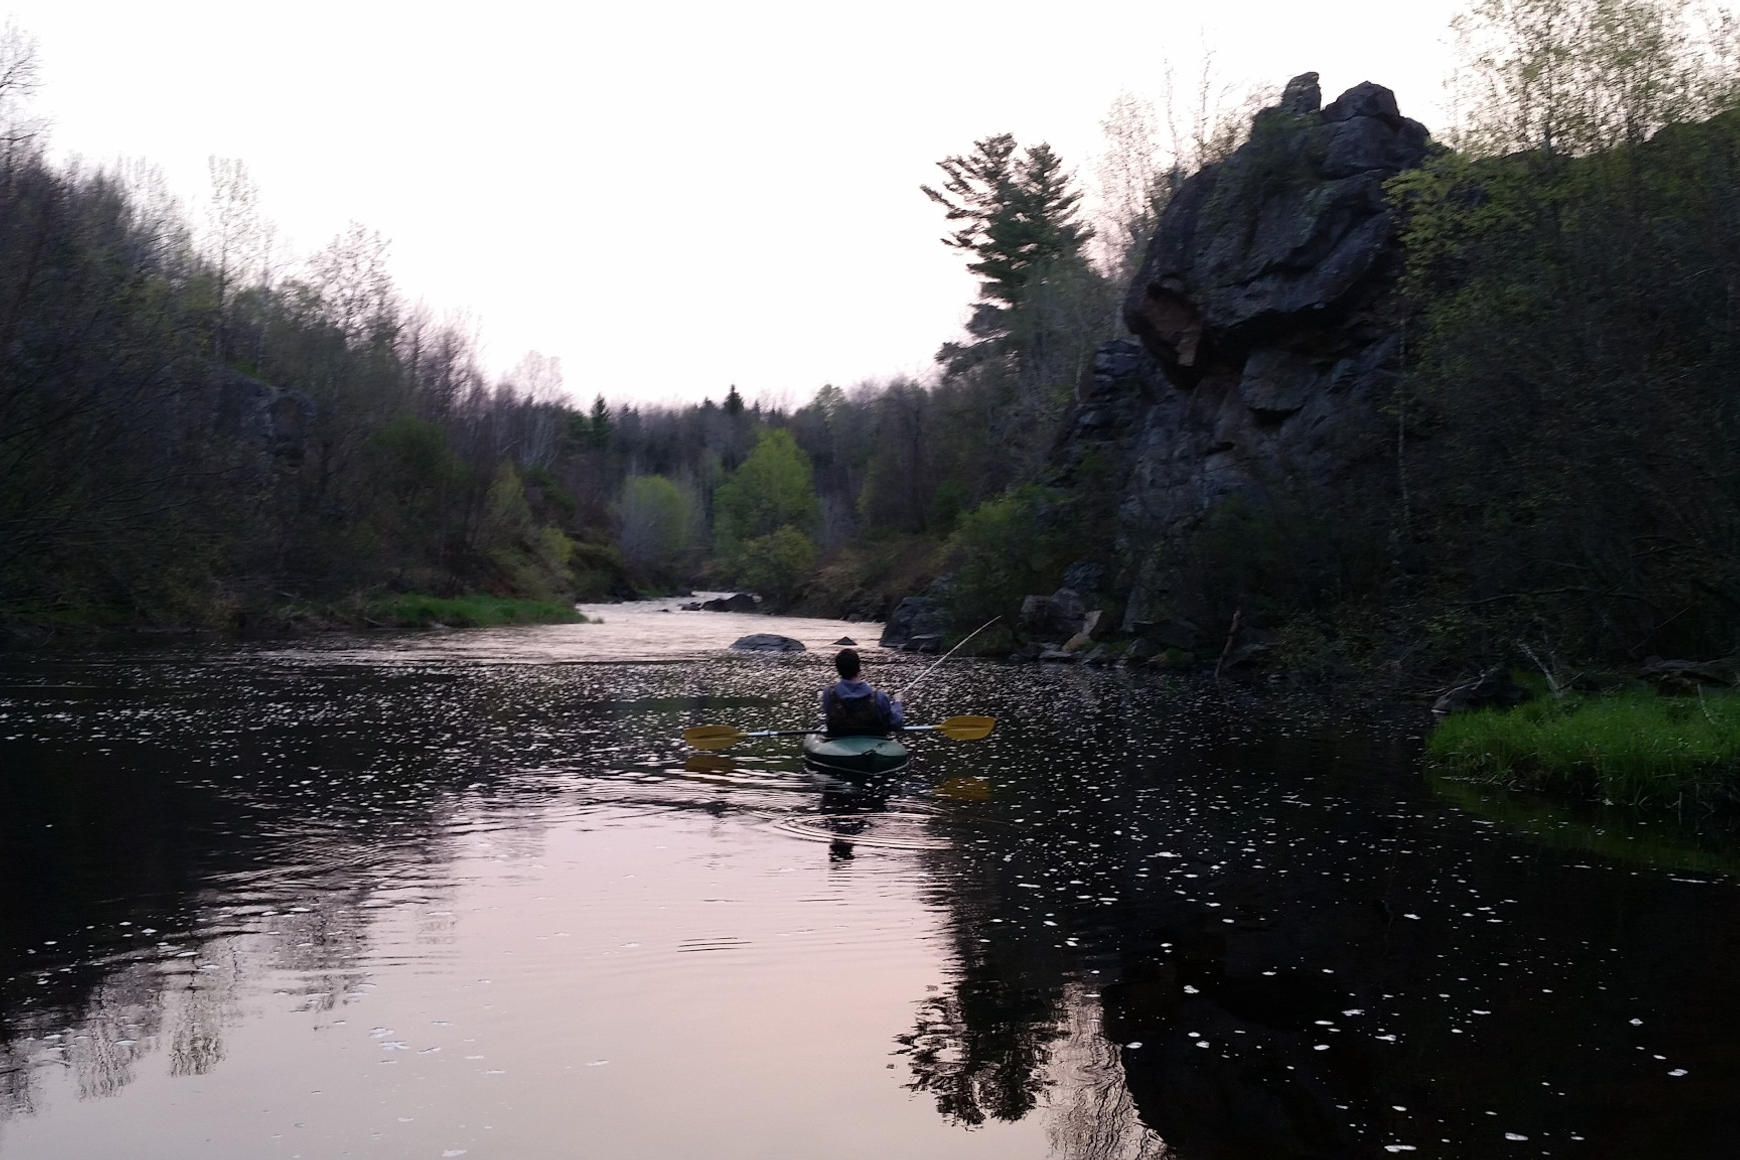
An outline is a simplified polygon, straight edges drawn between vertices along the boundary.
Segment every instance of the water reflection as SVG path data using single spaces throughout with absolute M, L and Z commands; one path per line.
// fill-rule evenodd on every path
M 1535 1154 L 1711 1155 L 1740 1125 L 1727 1046 L 1740 1039 L 1727 976 L 1740 940 L 1727 854 L 1657 860 L 1633 824 L 1620 849 L 1549 839 L 1575 827 L 1483 809 L 1422 783 L 1408 725 L 1296 708 L 1289 715 L 1131 673 L 941 669 L 917 712 L 989 711 L 1003 722 L 989 743 L 926 742 L 909 774 L 866 784 L 814 777 L 778 742 L 695 756 L 676 740 L 682 727 L 719 718 L 756 726 L 803 720 L 826 673 L 826 656 L 649 664 L 532 664 L 498 639 L 446 660 L 429 646 L 174 658 L 38 658 L 0 671 L 0 873 L 30 888 L 0 893 L 0 1117 L 28 1147 L 37 1117 L 62 1132 L 92 1122 L 46 1093 L 112 1102 L 165 1076 L 286 1086 L 294 1055 L 321 1037 L 367 1047 L 369 1067 L 439 1090 L 455 1108 L 483 1108 L 468 1085 L 519 1074 L 479 1055 L 525 1053 L 552 1077 L 582 1069 L 600 1095 L 550 1094 L 534 1126 L 581 1097 L 606 1135 L 613 1109 L 652 1108 L 683 1066 L 698 1067 L 692 1087 L 760 1076 L 754 1094 L 712 1101 L 712 1135 L 764 1141 L 772 1154 L 813 1155 L 797 1141 L 766 1143 L 773 1104 L 857 1115 L 903 1153 L 1213 1158 Z M 786 1026 L 766 996 L 808 989 L 838 1042 L 869 1045 L 830 1055 L 812 1023 Z M 353 1021 L 451 977 L 419 1040 L 402 1012 L 365 1027 Z M 608 1051 L 542 1040 L 551 1022 L 605 1041 L 615 1008 L 637 1021 Z M 249 1037 L 263 1019 L 288 1045 L 280 1074 Z M 857 1059 L 870 1069 L 847 1080 L 824 1072 Z M 926 1108 L 934 1138 L 901 1117 Z M 559 649 L 534 633 L 533 661 Z M 597 994 L 580 1023 L 567 1008 Z

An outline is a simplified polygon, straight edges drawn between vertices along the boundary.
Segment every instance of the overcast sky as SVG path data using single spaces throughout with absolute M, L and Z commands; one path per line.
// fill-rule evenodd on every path
M 532 348 L 561 359 L 568 390 L 582 398 L 697 401 L 736 384 L 748 396 L 803 403 L 820 385 L 926 372 L 937 346 L 957 332 L 976 289 L 958 254 L 941 246 L 942 214 L 917 189 L 936 178 L 935 161 L 995 132 L 1048 141 L 1091 184 L 1102 117 L 1121 90 L 1160 100 L 1168 59 L 1182 78 L 1197 74 L 1206 44 L 1223 79 L 1279 85 L 1300 71 L 1320 71 L 1325 100 L 1368 78 L 1396 89 L 1403 111 L 1438 129 L 1451 57 L 1447 25 L 1461 0 L 1345 0 L 1325 6 L 1263 0 L 980 2 L 571 4 L 280 3 L 11 0 L 12 20 L 37 39 L 45 83 L 37 98 L 56 155 L 151 160 L 192 203 L 206 196 L 208 154 L 243 159 L 260 187 L 264 211 L 301 253 L 320 247 L 355 219 L 391 239 L 390 267 L 403 293 L 476 323 L 490 368 L 503 371 Z

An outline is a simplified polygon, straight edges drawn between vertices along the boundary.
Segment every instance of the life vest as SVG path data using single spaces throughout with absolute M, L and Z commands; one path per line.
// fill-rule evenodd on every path
M 826 728 L 829 736 L 885 736 L 891 731 L 892 722 L 879 705 L 877 696 L 874 691 L 862 696 L 842 697 L 835 688 L 829 688 L 826 700 Z

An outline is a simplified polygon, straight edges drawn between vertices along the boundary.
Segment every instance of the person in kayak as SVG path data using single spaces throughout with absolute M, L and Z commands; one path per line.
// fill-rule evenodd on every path
M 859 679 L 861 661 L 857 651 L 848 647 L 835 656 L 835 665 L 841 679 L 821 693 L 821 706 L 826 725 L 826 733 L 831 737 L 854 736 L 884 736 L 904 726 L 904 708 L 899 700 L 873 688 L 868 682 Z

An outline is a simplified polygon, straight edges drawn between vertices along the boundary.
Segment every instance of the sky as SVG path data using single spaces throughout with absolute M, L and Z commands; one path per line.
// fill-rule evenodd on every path
M 99 163 L 137 157 L 156 164 L 197 215 L 208 193 L 207 157 L 240 158 L 260 188 L 262 209 L 294 252 L 313 252 L 356 221 L 390 239 L 389 266 L 402 294 L 475 327 L 490 371 L 502 374 L 531 349 L 560 359 L 567 391 L 582 400 L 697 402 L 737 386 L 748 398 L 801 406 L 821 386 L 930 373 L 936 348 L 958 333 L 977 290 L 960 253 L 942 245 L 943 215 L 917 188 L 938 178 L 935 162 L 999 131 L 1051 144 L 1091 187 L 1107 109 L 1122 91 L 1161 102 L 1168 63 L 1185 84 L 1210 52 L 1220 82 L 1279 86 L 1299 72 L 1319 71 L 1325 100 L 1366 79 L 1394 88 L 1404 113 L 1439 128 L 1452 55 L 1447 23 L 1466 0 L 1343 0 L 1330 6 L 1256 0 L 1122 0 L 834 3 L 734 2 L 634 4 L 389 3 L 13 0 L 0 6 L 37 44 L 43 82 L 34 109 L 49 120 L 51 154 Z

